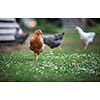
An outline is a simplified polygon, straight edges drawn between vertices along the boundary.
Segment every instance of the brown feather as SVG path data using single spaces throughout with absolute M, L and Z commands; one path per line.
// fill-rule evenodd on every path
M 30 49 L 33 51 L 35 51 L 33 52 L 38 54 L 43 51 L 44 47 L 44 42 L 41 34 L 37 35 L 35 31 L 34 34 L 30 41 Z

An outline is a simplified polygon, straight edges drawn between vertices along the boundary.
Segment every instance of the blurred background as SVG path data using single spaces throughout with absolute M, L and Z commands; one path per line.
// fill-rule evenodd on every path
M 54 33 L 52 34 L 59 32 L 65 32 L 69 37 L 69 35 L 72 36 L 71 33 L 73 34 L 75 33 L 77 34 L 75 30 L 74 29 L 75 26 L 79 26 L 80 27 L 85 31 L 93 31 L 97 33 L 98 34 L 100 30 L 100 19 L 98 18 L 0 18 L 0 51 L 18 50 L 23 49 L 28 49 L 27 46 L 28 48 L 29 39 L 32 34 L 36 29 L 40 29 L 42 30 L 44 34 L 50 34 Z

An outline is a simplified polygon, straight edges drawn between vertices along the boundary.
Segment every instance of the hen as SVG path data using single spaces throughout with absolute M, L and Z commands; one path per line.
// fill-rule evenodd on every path
M 47 35 L 43 36 L 44 42 L 44 44 L 48 45 L 51 49 L 50 52 L 51 55 L 53 53 L 53 49 L 57 47 L 60 47 L 58 48 L 61 52 L 62 50 L 63 49 L 59 46 L 61 45 L 64 34 L 64 32 L 62 33 L 51 35 Z
M 38 60 L 38 56 L 44 49 L 44 42 L 42 36 L 42 31 L 39 29 L 35 31 L 31 39 L 30 40 L 30 48 L 33 52 L 34 50 L 34 56 L 35 60 Z
M 80 35 L 80 39 L 83 40 L 84 44 L 85 42 L 85 46 L 84 49 L 87 49 L 90 43 L 92 43 L 95 36 L 95 33 L 93 32 L 84 32 L 80 27 L 76 27 L 76 28 L 78 31 Z

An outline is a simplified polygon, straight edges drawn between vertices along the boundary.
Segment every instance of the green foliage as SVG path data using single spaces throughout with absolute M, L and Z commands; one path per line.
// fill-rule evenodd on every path
M 29 28 L 27 27 L 22 23 L 19 25 L 21 26 L 23 30 L 27 32 L 28 30 L 28 32 L 32 32 L 37 29 L 41 29 L 44 33 L 52 33 L 53 31 L 53 33 L 57 32 L 61 32 L 61 30 L 62 32 L 61 27 L 58 26 L 55 22 L 51 22 L 43 18 L 39 18 L 39 20 L 37 17 L 36 21 L 37 19 L 37 26 L 33 28 Z
M 44 32 L 49 33 L 62 31 L 60 30 L 62 29 L 58 27 L 56 23 L 55 25 L 55 22 L 49 22 L 48 20 L 44 19 L 37 19 L 38 23 L 38 25 L 33 29 L 40 29 L 38 28 L 42 29 L 43 32 L 46 33 Z

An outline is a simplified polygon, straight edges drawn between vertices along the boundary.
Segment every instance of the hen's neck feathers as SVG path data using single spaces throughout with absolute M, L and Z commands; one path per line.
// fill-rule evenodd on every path
M 83 34 L 85 32 L 80 28 L 78 26 L 77 31 L 78 29 L 79 34 Z

